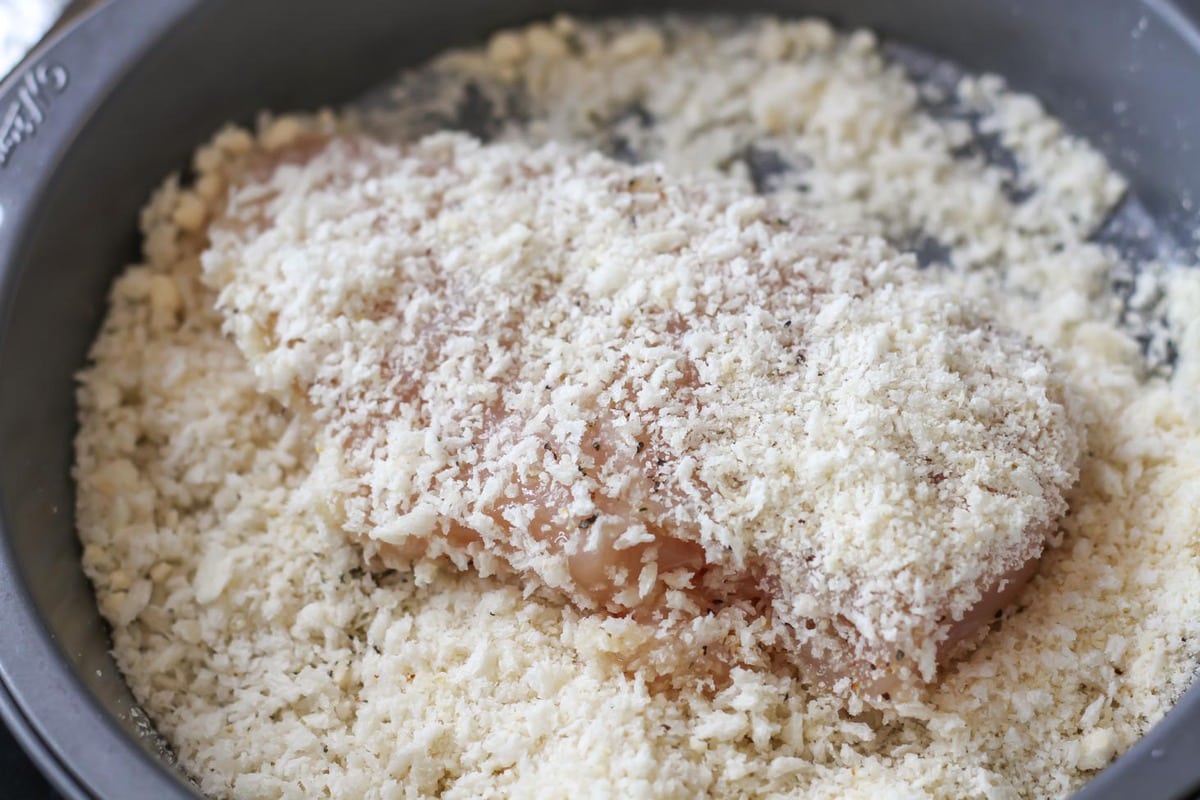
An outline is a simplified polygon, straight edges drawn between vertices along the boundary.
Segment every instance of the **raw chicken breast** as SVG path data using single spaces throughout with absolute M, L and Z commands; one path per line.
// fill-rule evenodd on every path
M 934 681 L 940 662 L 972 646 L 1035 571 L 1076 479 L 1081 436 L 1053 366 L 1041 350 L 919 275 L 912 260 L 877 239 L 833 231 L 772 201 L 721 186 L 670 179 L 654 166 L 633 167 L 551 145 L 534 150 L 444 134 L 401 148 L 351 136 L 307 142 L 224 175 L 234 184 L 202 262 L 230 331 L 265 389 L 315 422 L 323 516 L 390 564 L 445 558 L 462 568 L 513 574 L 533 590 L 560 594 L 585 611 L 631 619 L 653 631 L 649 654 L 669 674 L 735 662 L 747 639 L 817 683 L 878 698 Z M 724 620 L 714 635 L 699 620 Z

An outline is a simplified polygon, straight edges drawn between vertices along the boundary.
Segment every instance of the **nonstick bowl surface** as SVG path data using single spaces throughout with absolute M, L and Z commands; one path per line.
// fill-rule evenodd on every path
M 999 72 L 1016 87 L 1039 95 L 1055 113 L 1105 151 L 1153 217 L 1183 245 L 1192 241 L 1200 181 L 1200 0 L 765 0 L 748 4 L 699 0 L 671 4 L 622 0 L 397 2 L 393 0 L 287 0 L 247 3 L 234 0 L 112 0 L 63 31 L 0 87 L 0 378 L 0 713 L 61 791 L 74 798 L 194 798 L 196 792 L 167 762 L 108 653 L 109 641 L 79 563 L 70 473 L 75 419 L 73 374 L 81 367 L 104 310 L 107 287 L 118 270 L 137 256 L 136 211 L 163 176 L 186 165 L 189 153 L 225 120 L 249 121 L 258 109 L 308 108 L 341 102 L 449 45 L 481 40 L 492 29 L 564 11 L 589 15 L 676 9 L 822 15 L 849 26 L 862 25 L 975 70 Z M 1080 798 L 1176 798 L 1200 788 L 1200 690 L 1193 689 L 1163 723 L 1080 793 Z

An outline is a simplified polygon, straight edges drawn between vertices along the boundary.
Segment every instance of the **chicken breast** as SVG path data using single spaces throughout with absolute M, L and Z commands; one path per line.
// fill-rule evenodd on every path
M 736 650 L 698 639 L 698 618 L 727 619 L 726 637 L 752 639 L 815 683 L 878 697 L 932 682 L 945 659 L 970 647 L 1033 573 L 1066 508 L 1065 494 L 1076 480 L 1082 433 L 1047 354 L 919 275 L 912 260 L 878 239 L 839 233 L 767 199 L 719 185 L 673 180 L 653 166 L 631 166 L 551 145 L 536 149 L 442 134 L 402 148 L 346 136 L 292 148 L 228 176 L 234 187 L 210 231 L 202 266 L 231 332 L 265 390 L 314 420 L 323 517 L 393 565 L 438 558 L 488 574 L 504 572 L 597 614 L 629 618 L 656 632 L 656 655 L 666 672 L 694 669 L 701 655 L 728 664 Z

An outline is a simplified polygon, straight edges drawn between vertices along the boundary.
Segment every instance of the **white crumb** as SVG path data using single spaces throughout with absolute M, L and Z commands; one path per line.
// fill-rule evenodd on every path
M 369 572 L 360 550 L 297 502 L 318 461 L 312 426 L 262 393 L 238 346 L 223 336 L 214 294 L 201 282 L 203 227 L 221 187 L 165 182 L 143 213 L 144 259 L 121 274 L 79 387 L 80 429 L 76 444 L 77 514 L 84 564 L 112 630 L 115 659 L 146 713 L 205 792 L 213 797 L 875 797 L 990 798 L 1065 797 L 1145 734 L 1193 681 L 1200 649 L 1200 339 L 1200 285 L 1191 271 L 1167 270 L 1134 294 L 1162 314 L 1145 316 L 1179 352 L 1170 374 L 1148 373 L 1111 283 L 1127 266 L 1088 237 L 1120 193 L 1121 181 L 1086 144 L 1069 136 L 1037 105 L 994 84 L 962 87 L 1016 155 L 1025 177 L 961 152 L 964 130 L 923 110 L 916 86 L 884 58 L 870 33 L 838 34 L 821 21 L 629 21 L 592 24 L 564 19 L 498 36 L 488 47 L 448 54 L 400 79 L 396 104 L 359 115 L 375 135 L 409 142 L 450 124 L 465 98 L 496 111 L 485 134 L 533 144 L 550 141 L 664 163 L 668 174 L 775 190 L 775 200 L 906 245 L 919 233 L 945 246 L 931 274 L 1047 348 L 1066 369 L 1087 425 L 1087 449 L 1060 538 L 1022 598 L 982 643 L 917 700 L 878 710 L 835 694 L 811 691 L 795 676 L 755 666 L 734 670 L 720 691 L 657 692 L 603 658 L 640 636 L 638 626 L 523 594 L 513 583 L 450 570 Z M 230 128 L 197 153 L 197 166 L 295 142 L 306 122 L 265 122 L 259 141 Z M 794 168 L 759 176 L 762 152 L 771 152 Z

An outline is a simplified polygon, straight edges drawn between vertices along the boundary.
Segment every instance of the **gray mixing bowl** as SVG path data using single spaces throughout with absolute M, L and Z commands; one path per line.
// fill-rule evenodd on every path
M 563 10 L 585 14 L 654 9 L 667 4 L 618 0 L 440 0 L 436 3 L 395 0 L 113 0 L 74 23 L 0 86 L 0 712 L 57 787 L 70 797 L 128 799 L 197 796 L 139 725 L 132 698 L 109 655 L 106 631 L 81 568 L 72 515 L 71 441 L 75 428 L 73 380 L 103 314 L 106 289 L 117 270 L 136 256 L 136 212 L 161 176 L 186 164 L 190 151 L 226 119 L 249 120 L 258 108 L 291 109 L 339 102 L 448 45 L 481 39 L 489 30 Z M 1131 179 L 1134 191 L 1154 217 L 1181 238 L 1194 228 L 1193 198 L 1200 200 L 1200 159 L 1192 148 L 1200 139 L 1200 0 L 761 0 L 750 3 L 684 0 L 676 8 L 822 14 L 844 24 L 865 25 L 974 69 L 996 71 L 1045 100 L 1067 123 L 1099 145 Z M 1200 787 L 1200 691 L 1193 689 L 1163 723 L 1080 793 L 1080 798 L 1178 798 Z

